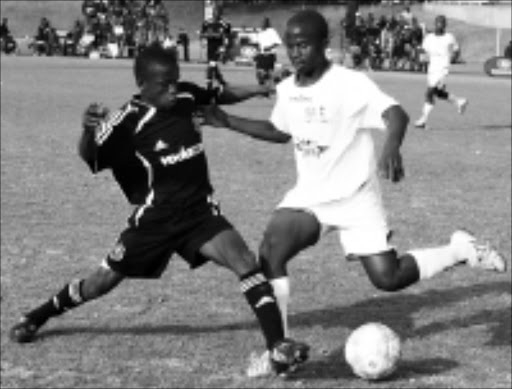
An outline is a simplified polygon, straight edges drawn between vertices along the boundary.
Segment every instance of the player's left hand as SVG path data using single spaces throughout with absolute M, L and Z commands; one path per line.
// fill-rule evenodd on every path
M 393 182 L 398 182 L 402 180 L 405 176 L 402 162 L 402 158 L 399 149 L 395 151 L 384 151 L 379 161 L 378 165 L 378 169 L 380 177 L 391 180 Z

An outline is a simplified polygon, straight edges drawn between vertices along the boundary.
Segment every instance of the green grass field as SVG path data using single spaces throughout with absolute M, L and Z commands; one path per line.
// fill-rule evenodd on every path
M 131 210 L 108 172 L 93 177 L 75 154 L 83 107 L 89 102 L 102 101 L 115 108 L 135 92 L 129 61 L 25 57 L 1 57 L 1 388 L 223 388 L 365 388 L 369 384 L 353 376 L 343 359 L 343 343 L 352 329 L 368 321 L 382 321 L 396 330 L 403 339 L 403 357 L 397 373 L 388 381 L 372 384 L 371 388 L 511 388 L 511 273 L 495 274 L 460 267 L 398 293 L 381 293 L 370 284 L 358 263 L 346 263 L 334 235 L 328 235 L 319 245 L 301 254 L 291 265 L 292 293 L 290 320 L 293 335 L 312 344 L 311 360 L 288 379 L 249 380 L 243 375 L 250 351 L 260 351 L 264 342 L 256 322 L 239 291 L 238 281 L 229 273 L 210 264 L 192 273 L 177 256 L 160 281 L 126 281 L 110 294 L 48 323 L 34 344 L 18 345 L 8 341 L 8 330 L 21 313 L 44 301 L 71 279 L 87 275 L 112 247 Z M 446 242 L 453 229 L 463 226 L 490 240 L 511 261 L 511 80 L 489 78 L 459 65 L 449 79 L 450 90 L 471 99 L 467 114 L 459 117 L 452 106 L 439 104 L 432 116 L 432 131 L 410 129 L 403 147 L 406 180 L 399 184 L 383 183 L 390 222 L 395 231 L 394 242 L 400 250 Z M 211 165 L 211 175 L 224 211 L 255 250 L 272 209 L 295 180 L 291 146 L 266 144 L 220 129 L 204 128 L 205 144 Z M 426 76 L 420 74 L 372 73 L 371 77 L 401 102 L 414 121 L 420 112 Z M 255 99 L 228 109 L 239 114 L 266 119 L 273 100 Z M 227 67 L 224 74 L 234 83 L 255 83 L 251 68 Z M 203 67 L 196 65 L 182 68 L 183 77 L 203 84 Z

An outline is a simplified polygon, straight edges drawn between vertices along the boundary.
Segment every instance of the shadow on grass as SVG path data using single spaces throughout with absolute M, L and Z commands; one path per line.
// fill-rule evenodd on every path
M 340 363 L 344 360 L 344 355 L 343 348 L 339 348 L 322 359 L 308 362 L 304 369 L 297 370 L 290 378 L 294 380 L 308 379 L 306 380 L 342 379 L 351 380 L 356 378 L 347 363 Z M 400 361 L 395 373 L 378 382 L 418 379 L 422 376 L 433 376 L 442 374 L 459 366 L 459 363 L 453 360 L 444 358 L 429 358 L 425 359 L 407 360 Z
M 512 128 L 512 124 L 491 124 L 489 125 L 484 125 L 483 124 L 482 129 L 487 131 L 502 130 L 511 130 Z
M 416 328 L 414 316 L 418 311 L 430 308 L 434 309 L 491 294 L 496 295 L 511 294 L 511 285 L 509 281 L 502 282 L 484 283 L 443 290 L 430 290 L 423 293 L 415 294 L 401 292 L 390 294 L 386 294 L 358 302 L 349 306 L 333 306 L 292 315 L 290 319 L 294 327 L 307 327 L 320 326 L 324 328 L 343 327 L 354 329 L 368 320 L 386 322 L 405 338 L 421 338 L 455 328 L 466 328 L 478 325 L 486 325 L 491 334 L 486 346 L 510 346 L 512 341 L 511 330 L 511 311 L 509 306 L 498 309 L 485 309 L 476 311 L 468 316 L 451 317 L 444 321 L 438 321 Z M 197 325 L 160 325 L 148 324 L 119 327 L 114 326 L 100 327 L 76 326 L 42 329 L 38 339 L 57 336 L 71 336 L 77 333 L 150 335 L 167 334 L 181 335 L 245 330 L 259 327 L 256 321 L 225 324 Z

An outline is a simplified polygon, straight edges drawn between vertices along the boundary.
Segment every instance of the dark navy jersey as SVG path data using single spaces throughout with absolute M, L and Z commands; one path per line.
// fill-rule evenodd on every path
M 177 103 L 170 109 L 160 110 L 140 100 L 137 95 L 115 112 L 112 113 L 96 132 L 95 137 L 89 141 L 94 143 L 87 156 L 82 156 L 94 173 L 110 168 L 114 176 L 130 203 L 147 207 L 160 207 L 173 209 L 209 196 L 212 191 L 204 148 L 197 118 L 198 108 L 211 102 L 216 96 L 217 92 L 207 90 L 191 83 L 182 82 L 178 84 Z
M 222 20 L 214 21 L 216 20 L 205 20 L 201 27 L 201 35 L 207 39 L 208 45 L 218 46 L 222 46 L 228 37 L 231 32 L 230 24 Z

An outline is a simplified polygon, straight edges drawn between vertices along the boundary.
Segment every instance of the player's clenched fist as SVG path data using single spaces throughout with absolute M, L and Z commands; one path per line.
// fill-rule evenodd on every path
M 109 111 L 107 107 L 100 103 L 91 103 L 84 112 L 83 117 L 83 125 L 84 129 L 89 129 L 94 130 L 100 123 L 108 115 Z

